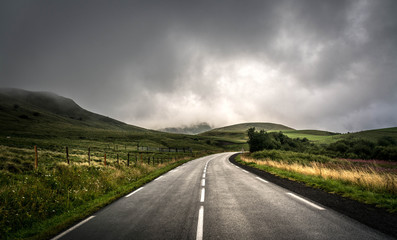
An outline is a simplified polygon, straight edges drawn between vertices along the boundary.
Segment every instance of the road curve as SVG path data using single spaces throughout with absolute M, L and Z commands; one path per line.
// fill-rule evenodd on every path
M 208 239 L 361 239 L 393 239 L 381 233 L 340 214 L 282 188 L 257 177 L 230 163 L 228 158 L 234 153 L 223 153 L 200 158 L 189 162 L 171 171 L 111 204 L 83 221 L 52 239 Z

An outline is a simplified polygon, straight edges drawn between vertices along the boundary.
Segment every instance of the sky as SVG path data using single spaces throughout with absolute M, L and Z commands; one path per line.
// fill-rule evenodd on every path
M 2 0 L 0 6 L 0 87 L 20 88 L 33 91 L 49 91 L 72 99 L 85 109 L 135 125 L 153 129 L 182 126 L 205 122 L 215 127 L 245 122 L 270 122 L 282 124 L 298 129 L 319 129 L 339 132 L 356 131 L 397 126 L 397 0 L 356 0 L 346 1 L 296 0 L 260 1 L 252 0 L 182 1 L 147 0 L 143 1 L 11 0 Z

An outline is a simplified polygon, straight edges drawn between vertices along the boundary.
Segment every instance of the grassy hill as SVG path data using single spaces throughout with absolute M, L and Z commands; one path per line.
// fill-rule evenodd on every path
M 37 134 L 42 131 L 47 132 L 56 132 L 63 131 L 65 127 L 73 129 L 82 128 L 96 130 L 100 129 L 124 131 L 144 132 L 149 130 L 130 125 L 124 123 L 86 110 L 77 105 L 73 100 L 59 96 L 55 94 L 47 92 L 33 92 L 17 89 L 0 89 L 0 119 L 1 123 L 0 128 L 1 132 L 14 133 L 19 133 L 34 132 Z
M 269 132 L 281 132 L 291 138 L 308 138 L 311 142 L 319 144 L 329 144 L 344 139 L 362 139 L 376 142 L 383 137 L 392 137 L 397 143 L 397 127 L 380 129 L 368 130 L 357 132 L 344 134 L 319 130 L 296 130 L 290 127 L 279 124 L 269 123 L 244 123 L 218 128 L 200 134 L 200 136 L 206 136 L 218 139 L 226 139 L 233 142 L 240 143 L 246 142 L 248 137 L 247 134 L 247 130 L 252 127 L 255 127 L 257 131 L 262 130 Z
M 247 130 L 250 128 L 255 127 L 256 130 L 275 131 L 293 130 L 295 129 L 280 124 L 270 123 L 252 122 L 254 123 L 242 123 L 229 126 L 213 129 L 203 133 L 199 136 L 208 136 L 217 138 L 221 138 L 236 142 L 245 142 L 247 139 Z
M 191 136 L 180 134 L 170 134 L 146 129 L 121 122 L 86 110 L 82 108 L 72 100 L 49 92 L 34 92 L 17 89 L 0 89 L 0 145 L 20 147 L 30 147 L 34 145 L 38 145 L 44 148 L 69 145 L 82 146 L 93 146 L 105 144 L 109 146 L 122 145 L 134 145 L 158 147 L 182 147 L 191 148 L 199 150 L 209 150 L 217 151 L 222 150 L 222 142 L 214 141 L 207 137 L 201 136 Z

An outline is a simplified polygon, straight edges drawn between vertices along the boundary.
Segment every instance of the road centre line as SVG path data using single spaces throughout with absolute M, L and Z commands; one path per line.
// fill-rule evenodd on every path
M 202 240 L 203 238 L 203 224 L 204 210 L 204 206 L 200 206 L 198 218 L 197 231 L 196 236 L 196 240 Z
M 127 198 L 139 191 L 143 189 L 143 187 L 141 187 L 136 190 L 125 196 Z
M 319 210 L 327 210 L 311 202 L 296 195 L 292 193 L 285 193 L 307 204 L 313 207 L 318 209 Z
M 202 187 L 205 187 L 205 179 L 202 179 L 201 184 Z
M 259 177 L 256 177 L 257 179 L 265 183 L 267 183 L 269 182 Z
M 96 216 L 93 215 L 84 220 L 72 227 L 62 233 L 51 239 L 52 240 L 56 240 L 62 237 L 68 233 L 72 231 L 82 225 L 90 220 Z

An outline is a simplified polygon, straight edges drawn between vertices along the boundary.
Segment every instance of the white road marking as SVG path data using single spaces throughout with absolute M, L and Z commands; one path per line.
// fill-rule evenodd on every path
M 140 188 L 125 196 L 127 198 L 139 191 L 143 189 L 143 187 L 140 187 Z
M 205 196 L 205 188 L 202 188 L 201 193 L 201 195 L 200 202 L 204 202 Z
M 257 179 L 265 183 L 267 183 L 269 182 L 259 177 L 256 177 Z
M 84 220 L 72 227 L 62 233 L 51 239 L 52 240 L 56 240 L 62 237 L 68 233 L 72 231 L 82 225 L 90 220 L 96 216 L 93 216 L 95 215 L 91 216 Z
M 161 176 L 157 178 L 153 181 L 156 181 L 162 178 L 164 176 Z
M 202 179 L 203 178 L 207 177 L 206 176 L 206 173 L 203 173 Z
M 203 224 L 204 210 L 204 206 L 200 206 L 198 219 L 197 230 L 196 236 L 196 240 L 202 240 L 203 238 Z
M 292 193 L 285 193 L 287 194 L 294 197 L 295 198 L 313 207 L 318 209 L 319 210 L 327 210 L 311 202 L 296 195 Z
M 242 170 L 243 172 L 248 173 L 248 171 L 244 170 Z
M 201 184 L 202 187 L 205 187 L 205 179 L 202 179 Z

